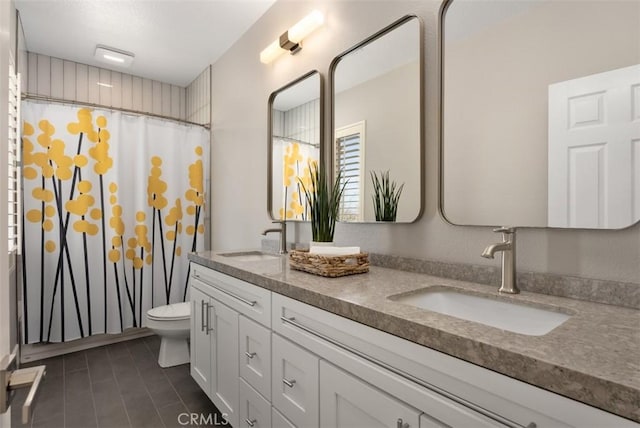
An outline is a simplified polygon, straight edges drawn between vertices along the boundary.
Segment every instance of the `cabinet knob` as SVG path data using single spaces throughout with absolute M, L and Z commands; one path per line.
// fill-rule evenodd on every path
M 251 353 L 247 351 L 245 351 L 245 355 L 250 359 L 253 359 L 256 354 L 256 352 L 251 352 Z
M 248 426 L 252 427 L 254 426 L 256 421 L 258 420 L 254 419 L 250 419 L 246 418 L 245 421 Z
M 404 422 L 402 418 L 398 418 L 397 423 L 397 428 L 409 428 L 409 424 Z
M 283 379 L 283 383 L 287 386 L 291 388 L 293 388 L 295 383 L 296 383 L 296 380 L 294 379 L 291 380 Z

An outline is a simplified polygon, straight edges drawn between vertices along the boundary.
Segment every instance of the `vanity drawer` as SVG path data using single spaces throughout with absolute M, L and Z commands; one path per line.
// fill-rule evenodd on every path
M 300 347 L 273 333 L 272 338 L 272 357 L 273 361 L 272 370 L 272 404 L 279 410 L 295 425 L 299 427 L 318 427 L 319 421 L 319 361 L 318 357 Z
M 239 324 L 240 344 L 240 350 L 239 354 L 240 362 L 240 376 L 252 386 L 261 394 L 269 400 L 271 396 L 271 331 L 257 323 L 249 319 L 244 316 L 240 316 Z
M 242 314 L 250 318 L 267 327 L 271 327 L 271 292 L 265 289 L 222 273 L 213 270 L 193 262 L 191 264 L 191 275 L 193 280 L 201 284 L 199 287 L 206 286 L 206 293 Z
M 246 382 L 240 378 L 239 393 L 240 397 L 239 412 L 239 426 L 243 428 L 271 428 L 271 404 L 266 400 Z
M 288 420 L 274 407 L 272 407 L 272 427 L 279 428 L 296 428 L 296 426 L 294 425 Z

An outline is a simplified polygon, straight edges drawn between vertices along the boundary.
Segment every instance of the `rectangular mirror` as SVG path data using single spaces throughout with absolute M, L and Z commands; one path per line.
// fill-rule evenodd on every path
M 322 80 L 318 71 L 312 71 L 272 93 L 269 99 L 269 123 L 268 130 L 269 140 L 268 195 L 268 212 L 273 219 L 280 219 L 304 221 L 309 220 L 304 193 L 300 185 L 300 180 L 309 180 L 309 164 L 319 162 L 321 150 L 323 115 Z
M 423 86 L 421 21 L 415 16 L 406 16 L 335 58 L 331 65 L 331 77 L 333 112 L 332 119 L 332 135 L 333 173 L 341 172 L 343 181 L 347 182 L 340 211 L 340 221 L 357 222 L 413 222 L 421 215 L 423 204 Z
M 451 0 L 446 4 L 442 17 L 442 62 L 441 209 L 448 222 L 461 225 L 611 229 L 625 228 L 640 220 L 640 0 L 576 1 L 534 0 L 513 1 Z

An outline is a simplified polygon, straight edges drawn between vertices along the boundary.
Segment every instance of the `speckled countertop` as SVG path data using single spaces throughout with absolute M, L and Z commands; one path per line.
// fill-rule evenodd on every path
M 209 252 L 188 255 L 192 261 L 281 294 L 509 376 L 636 421 L 640 422 L 640 310 L 526 292 L 513 296 L 499 296 L 494 287 L 432 276 L 373 266 L 369 273 L 329 279 L 289 269 L 287 256 L 261 261 L 243 261 Z M 434 286 L 458 287 L 471 293 L 478 292 L 498 298 L 557 308 L 573 314 L 566 322 L 543 336 L 528 336 L 490 327 L 391 301 L 386 297 Z

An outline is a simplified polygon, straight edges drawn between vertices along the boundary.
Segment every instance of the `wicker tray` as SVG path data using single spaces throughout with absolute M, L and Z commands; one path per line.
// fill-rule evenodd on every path
M 292 250 L 289 254 L 291 268 L 297 270 L 303 271 L 325 277 L 338 277 L 355 274 L 365 273 L 369 271 L 369 264 L 368 253 L 362 253 L 350 255 L 332 256 L 311 254 L 307 251 Z

